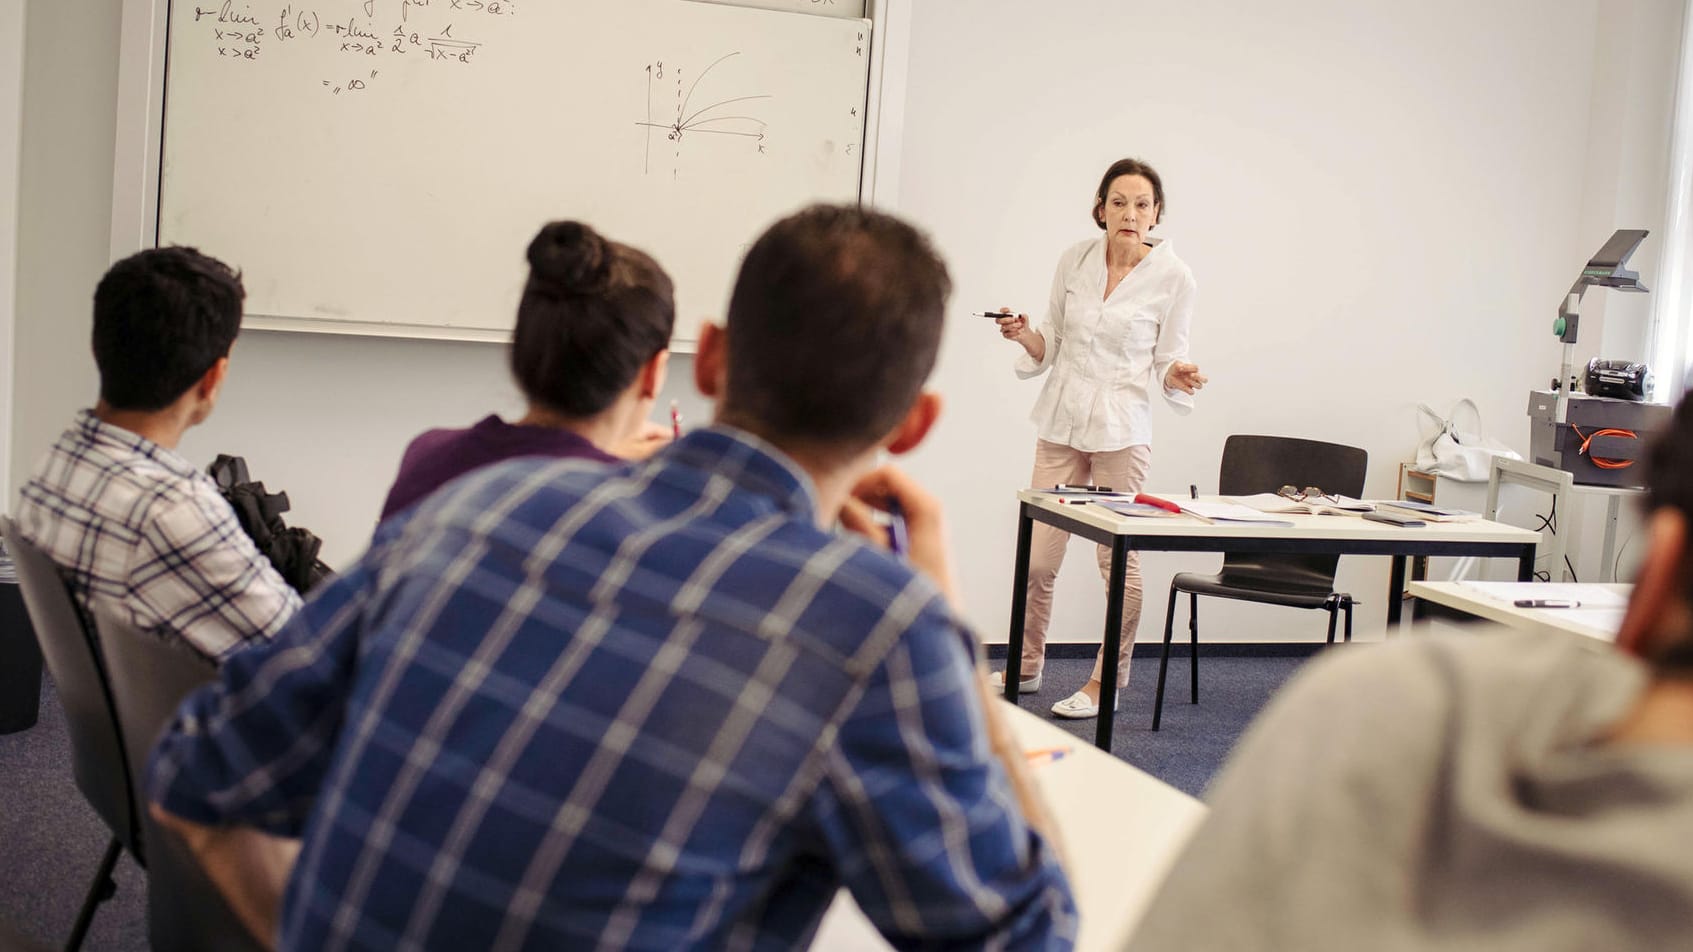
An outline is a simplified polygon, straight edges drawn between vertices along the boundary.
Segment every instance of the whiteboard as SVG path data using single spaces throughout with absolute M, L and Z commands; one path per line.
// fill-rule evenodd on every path
M 250 327 L 508 340 L 526 271 L 524 248 L 545 221 L 573 217 L 653 254 L 677 282 L 677 338 L 692 339 L 701 319 L 723 314 L 739 259 L 756 235 L 776 218 L 814 201 L 858 200 L 870 40 L 868 22 L 676 0 L 321 0 L 305 3 L 173 0 L 169 9 L 156 240 L 197 246 L 243 270 Z

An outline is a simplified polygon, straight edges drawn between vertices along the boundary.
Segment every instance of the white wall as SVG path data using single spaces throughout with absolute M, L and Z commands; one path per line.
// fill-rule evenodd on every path
M 1266 6 L 1207 0 L 1178 4 L 1079 2 L 1043 5 L 1038 16 L 1014 0 L 928 0 L 914 14 L 901 206 L 939 241 L 956 277 L 955 313 L 1005 305 L 1041 309 L 1059 250 L 1096 232 L 1086 216 L 1098 174 L 1119 155 L 1142 155 L 1162 171 L 1169 199 L 1164 234 L 1194 269 L 1200 288 L 1192 355 L 1212 379 L 1192 417 L 1157 412 L 1152 488 L 1214 490 L 1221 443 L 1230 432 L 1272 432 L 1359 445 L 1370 451 L 1369 495 L 1392 495 L 1398 463 L 1414 451 L 1417 401 L 1444 409 L 1462 395 L 1477 400 L 1489 432 L 1525 450 L 1527 390 L 1553 376 L 1560 356 L 1548 322 L 1580 265 L 1612 226 L 1597 199 L 1583 216 L 1590 187 L 1619 205 L 1608 176 L 1629 182 L 1663 173 L 1650 144 L 1662 138 L 1668 110 L 1652 91 L 1670 84 L 1674 57 L 1624 55 L 1662 30 L 1674 4 L 1639 3 L 1626 31 L 1599 30 L 1592 0 L 1380 5 L 1324 0 Z M 1015 515 L 1012 491 L 1028 479 L 1034 431 L 1025 416 L 1040 386 L 1010 374 L 1015 348 L 978 320 L 956 319 L 950 328 L 936 384 L 951 404 L 943 424 L 912 467 L 950 502 L 961 578 L 977 625 L 993 641 L 1006 631 Z M 1211 601 L 1204 610 L 1208 640 L 1314 639 L 1322 633 L 1319 614 Z M 1104 592 L 1085 543 L 1074 543 L 1060 584 L 1054 640 L 1098 640 Z M 1601 175 L 1587 175 L 1590 105 L 1622 91 L 1595 86 L 1595 48 L 1607 44 L 1607 83 L 1630 85 L 1642 114 L 1604 133 L 1650 141 L 1623 143 Z M 1171 572 L 1215 567 L 1218 557 L 1150 554 L 1144 560 L 1148 598 L 1140 638 L 1157 639 Z M 1343 559 L 1340 585 L 1364 600 L 1363 627 L 1379 626 L 1384 613 L 1386 559 Z
M 22 130 L 22 94 L 24 35 L 24 0 L 0 0 L 0 512 L 5 510 L 8 492 L 11 419 L 13 403 L 13 334 L 17 253 L 20 142 Z
M 1590 255 L 1618 227 L 1641 227 L 1652 231 L 1630 261 L 1650 289 L 1659 290 L 1666 219 L 1672 125 L 1668 120 L 1674 108 L 1684 0 L 1627 0 L 1603 3 L 1596 33 L 1595 78 L 1591 100 L 1581 230 L 1591 247 L 1584 252 Z M 1653 296 L 1590 290 L 1583 300 L 1583 325 L 1578 352 L 1583 363 L 1591 356 L 1648 361 L 1648 335 Z M 1570 280 L 1574 280 L 1580 262 L 1572 262 Z M 1589 333 L 1588 321 L 1601 320 Z
M 954 268 L 957 310 L 1042 302 L 1059 248 L 1092 232 L 1086 218 L 1090 191 L 1106 162 L 1126 152 L 1151 158 L 1166 175 L 1171 211 L 1164 231 L 1194 268 L 1202 288 L 1194 354 L 1214 380 L 1193 417 L 1159 416 L 1154 485 L 1214 487 L 1217 452 L 1228 432 L 1269 431 L 1358 443 L 1372 452 L 1371 493 L 1390 494 L 1395 464 L 1415 443 L 1413 404 L 1476 397 L 1495 435 L 1524 443 L 1526 389 L 1554 371 L 1558 348 L 1544 326 L 1592 242 L 1582 233 L 1597 24 L 1593 0 L 1436 2 L 1409 8 L 1314 0 L 1272 12 L 1214 0 L 1161 7 L 1094 0 L 1031 7 L 1011 0 L 930 0 L 910 5 L 909 85 L 899 163 L 899 207 L 931 230 Z M 259 476 L 294 497 L 296 521 L 324 534 L 328 559 L 341 563 L 361 549 L 403 443 L 425 426 L 459 424 L 516 404 L 496 346 L 247 333 L 239 343 L 223 407 L 183 448 L 196 461 L 219 451 L 245 453 Z M 27 18 L 12 485 L 95 388 L 86 340 L 90 291 L 108 261 L 119 4 L 31 0 Z M 910 465 L 948 498 L 961 576 L 979 627 L 992 638 L 1005 631 L 1014 513 L 1010 492 L 1026 479 L 1033 434 L 1024 417 L 1038 386 L 1010 376 L 1011 347 L 978 322 L 953 322 L 936 382 L 950 402 L 943 426 Z M 1077 545 L 1061 588 L 1056 638 L 1097 639 L 1104 599 L 1090 560 Z M 1207 626 L 1208 639 L 1313 638 L 1318 616 L 1256 607 L 1229 627 Z M 1379 620 L 1386 572 L 1383 560 L 1343 561 L 1342 580 Z M 1170 571 L 1214 565 L 1214 557 L 1147 557 L 1149 604 L 1158 606 Z M 1637 37 L 1655 35 L 1662 4 L 1641 0 Z M 680 360 L 670 390 L 687 393 L 686 362 Z
M 66 424 L 73 409 L 91 404 L 98 389 L 89 350 L 90 306 L 94 285 L 107 267 L 117 69 L 118 5 L 116 1 L 64 3 L 53 0 L 29 0 L 25 15 L 22 128 L 19 178 L 16 316 L 14 330 L 11 485 L 14 493 L 41 452 Z

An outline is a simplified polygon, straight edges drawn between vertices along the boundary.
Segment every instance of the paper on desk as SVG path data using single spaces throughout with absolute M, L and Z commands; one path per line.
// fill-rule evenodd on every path
M 1214 521 L 1243 522 L 1276 526 L 1290 526 L 1294 524 L 1255 509 L 1235 503 L 1204 500 L 1178 500 L 1182 510 Z
M 1175 518 L 1178 514 L 1162 508 L 1145 503 L 1141 503 L 1130 500 L 1110 500 L 1106 501 L 1089 500 L 1117 514 L 1140 517 L 1163 518 Z
M 1582 609 L 1625 609 L 1629 598 L 1622 592 L 1590 585 L 1532 582 L 1495 582 L 1466 580 L 1459 583 L 1465 587 L 1492 598 L 1508 603 L 1521 599 L 1552 599 L 1578 602 Z
M 1224 498 L 1262 512 L 1301 514 L 1349 514 L 1360 513 L 1374 510 L 1375 506 L 1371 503 L 1345 496 L 1317 497 L 1301 501 L 1292 499 L 1273 493 L 1260 493 L 1249 495 Z

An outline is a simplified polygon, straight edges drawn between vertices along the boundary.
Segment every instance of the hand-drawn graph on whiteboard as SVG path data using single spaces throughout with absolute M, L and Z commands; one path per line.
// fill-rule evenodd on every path
M 192 244 L 244 270 L 250 327 L 487 339 L 507 338 L 525 276 L 524 248 L 546 221 L 573 217 L 654 255 L 677 285 L 677 339 L 693 340 L 701 319 L 722 316 L 742 250 L 772 221 L 812 202 L 858 200 L 869 58 L 868 22 L 676 0 L 238 0 L 218 5 L 170 0 L 156 229 L 159 242 Z
M 662 60 L 646 65 L 648 117 L 636 124 L 646 130 L 642 169 L 649 175 L 652 171 L 653 138 L 663 133 L 662 151 L 669 151 L 674 159 L 669 168 L 673 178 L 679 176 L 685 139 L 722 140 L 724 144 L 743 139 L 737 150 L 750 156 L 767 155 L 767 122 L 758 115 L 760 102 L 774 97 L 765 93 L 734 95 L 713 92 L 713 88 L 725 88 L 725 75 L 734 76 L 736 64 L 732 62 L 743 55 L 739 50 L 722 56 L 690 78 L 686 69 L 673 61 L 669 69 Z M 656 118 L 668 111 L 674 113 L 661 121 Z M 712 74 L 721 68 L 723 72 L 713 81 Z

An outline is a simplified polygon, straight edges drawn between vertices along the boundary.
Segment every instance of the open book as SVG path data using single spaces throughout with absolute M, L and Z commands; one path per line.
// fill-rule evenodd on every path
M 1234 502 L 1262 512 L 1273 513 L 1335 515 L 1356 515 L 1373 510 L 1375 506 L 1371 503 L 1349 497 L 1341 496 L 1295 500 L 1273 493 L 1260 493 L 1248 496 L 1226 497 Z

